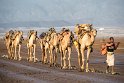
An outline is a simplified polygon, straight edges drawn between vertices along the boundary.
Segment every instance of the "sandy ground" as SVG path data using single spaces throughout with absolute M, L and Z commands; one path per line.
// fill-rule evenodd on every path
M 90 57 L 90 66 L 89 64 L 90 69 L 94 69 L 93 68 L 97 71 L 95 72 L 87 72 L 89 73 L 83 72 L 79 72 L 78 69 L 77 57 L 77 53 L 74 47 L 71 56 L 71 62 L 72 66 L 76 69 L 68 70 L 63 70 L 59 68 L 61 67 L 48 67 L 50 66 L 46 64 L 42 64 L 41 62 L 34 63 L 32 62 L 28 62 L 26 59 L 27 55 L 27 51 L 26 44 L 23 44 L 21 50 L 21 55 L 23 59 L 20 61 L 13 60 L 9 60 L 5 58 L 2 58 L 1 56 L 6 55 L 8 55 L 5 45 L 2 39 L 0 42 L 0 82 L 1 83 L 123 83 L 124 81 L 124 49 L 118 49 L 116 52 L 116 53 L 115 71 L 119 73 L 116 75 L 106 74 L 105 71 L 105 66 L 106 68 L 105 62 L 106 56 L 104 56 L 100 55 L 100 39 L 96 39 L 96 41 L 94 45 L 94 50 Z M 36 55 L 38 59 L 41 59 L 41 50 L 39 46 L 39 44 L 36 50 Z M 123 38 L 119 38 L 117 41 L 123 42 L 124 41 Z M 119 47 L 120 48 L 124 48 L 124 44 L 122 42 Z M 58 54 L 58 62 L 60 65 L 60 54 Z

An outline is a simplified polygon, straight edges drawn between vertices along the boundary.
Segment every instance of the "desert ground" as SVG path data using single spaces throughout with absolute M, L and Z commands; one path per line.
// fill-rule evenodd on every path
M 106 64 L 105 62 L 106 58 L 107 57 L 100 54 L 100 38 L 97 38 L 93 46 L 94 49 L 90 57 L 90 64 L 89 66 L 91 70 L 95 70 L 95 72 L 87 72 L 89 73 L 83 72 L 79 72 L 78 70 L 77 53 L 74 47 L 73 46 L 71 57 L 71 62 L 73 69 L 71 70 L 62 70 L 59 65 L 60 65 L 60 55 L 58 52 L 58 67 L 49 67 L 49 65 L 47 64 L 43 64 L 40 62 L 35 63 L 31 62 L 28 62 L 26 59 L 28 55 L 27 56 L 27 51 L 26 44 L 23 44 L 21 50 L 22 61 L 10 60 L 4 57 L 1 56 L 6 55 L 8 55 L 7 50 L 5 46 L 4 42 L 1 38 L 0 43 L 0 83 L 124 83 L 124 42 L 123 44 L 124 38 L 115 38 L 115 41 L 117 41 L 121 42 L 120 45 L 115 53 L 115 70 L 117 73 L 116 75 L 106 74 L 105 72 Z M 36 56 L 40 61 L 41 59 L 41 51 L 39 43 L 36 48 Z

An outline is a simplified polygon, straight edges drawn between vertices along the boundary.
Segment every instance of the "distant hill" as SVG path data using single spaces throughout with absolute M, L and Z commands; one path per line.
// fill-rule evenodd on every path
M 68 26 L 72 25 L 72 24 L 66 21 L 58 20 L 60 21 L 39 21 L 41 22 L 36 21 L 24 22 L 19 22 L 5 23 L 0 23 L 0 27 L 8 28 L 9 27 L 51 27 L 56 26 L 54 27 L 63 26 Z

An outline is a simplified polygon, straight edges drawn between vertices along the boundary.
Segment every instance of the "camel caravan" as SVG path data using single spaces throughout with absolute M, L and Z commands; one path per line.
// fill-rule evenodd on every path
M 42 32 L 38 37 L 37 32 L 38 31 L 32 30 L 29 31 L 26 39 L 25 39 L 23 37 L 23 32 L 21 31 L 15 31 L 11 30 L 5 34 L 5 38 L 4 38 L 6 46 L 8 53 L 8 59 L 19 60 L 19 62 L 22 58 L 20 54 L 21 49 L 21 45 L 24 43 L 22 42 L 26 40 L 27 50 L 28 55 L 27 56 L 27 61 L 32 62 L 37 62 L 38 60 L 36 57 L 36 48 L 38 44 L 37 44 L 38 42 L 41 48 L 41 50 L 42 56 L 41 54 L 41 59 L 40 59 L 43 64 L 49 64 L 51 68 L 51 66 L 57 66 L 58 62 L 58 52 L 61 56 L 60 61 L 61 68 L 64 69 L 72 69 L 71 58 L 72 49 L 73 45 L 75 47 L 78 54 L 77 53 L 78 63 L 80 71 L 84 71 L 89 72 L 89 66 L 88 68 L 89 62 L 90 53 L 93 51 L 92 45 L 94 44 L 95 38 L 97 34 L 97 30 L 93 28 L 92 24 L 77 24 L 75 27 L 74 33 L 70 30 L 66 28 L 61 28 L 63 29 L 59 32 L 57 32 L 54 28 L 50 28 L 47 32 Z M 85 57 L 84 52 L 86 50 L 87 50 L 87 54 Z M 86 65 L 86 70 L 85 67 L 85 63 Z M 85 59 L 86 56 L 86 61 Z

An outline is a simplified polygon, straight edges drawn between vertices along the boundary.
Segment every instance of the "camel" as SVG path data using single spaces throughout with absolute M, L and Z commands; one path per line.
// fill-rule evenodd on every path
M 44 38 L 44 42 L 43 40 L 45 54 L 44 59 L 45 64 L 48 63 L 48 53 L 50 53 L 50 46 L 49 42 L 51 37 L 50 38 L 51 32 L 47 32 L 45 37 Z
M 71 48 L 73 40 L 73 36 L 72 32 L 68 29 L 65 29 L 62 35 L 63 35 L 63 37 L 60 41 L 60 45 L 61 59 L 61 65 L 62 69 L 67 69 L 67 68 L 71 69 L 72 68 L 71 65 Z M 68 54 L 68 64 L 69 62 L 68 67 L 66 63 L 67 56 L 67 52 Z
M 42 63 L 45 63 L 46 65 L 47 61 L 47 56 L 45 50 L 45 46 L 46 42 L 47 33 L 43 32 L 40 36 L 39 39 L 40 46 L 42 51 L 42 56 L 41 54 L 42 58 L 41 59 Z M 47 47 L 46 48 L 48 48 L 48 44 Z
M 15 31 L 11 30 L 5 34 L 5 38 L 4 38 L 7 49 L 9 56 L 8 54 L 8 59 L 12 59 L 13 57 L 13 53 L 12 44 L 12 40 L 14 33 L 14 32 Z
M 56 58 L 57 58 L 57 56 L 55 52 L 55 56 L 53 54 L 54 47 L 56 49 L 57 42 L 56 41 L 57 41 L 57 35 L 56 35 L 56 32 L 54 28 L 50 28 L 49 31 L 46 33 L 46 35 L 45 35 L 43 43 L 44 43 L 44 48 L 43 49 L 45 50 L 45 56 L 44 56 L 44 61 L 45 63 L 48 63 L 48 54 L 47 53 L 49 53 L 50 54 L 49 61 L 50 62 L 50 66 L 52 66 L 53 64 L 55 65 L 56 64 Z M 55 63 L 55 64 L 54 64 Z
M 86 64 L 86 72 L 89 72 L 89 67 L 88 69 L 89 61 L 90 54 L 92 50 L 92 46 L 95 40 L 95 38 L 97 34 L 97 30 L 96 29 L 92 29 L 91 31 L 80 32 L 80 35 L 78 35 L 78 38 L 76 42 L 75 43 L 76 48 L 78 53 L 78 60 L 79 66 L 82 71 L 84 71 L 84 63 L 85 59 L 84 55 L 84 51 L 87 50 Z
M 12 41 L 12 45 L 14 53 L 14 59 L 17 60 L 17 58 L 20 62 L 21 58 L 20 53 L 22 41 L 24 40 L 23 37 L 23 32 L 21 31 L 15 31 L 14 37 Z M 17 55 L 17 46 L 18 48 L 18 58 Z
M 57 62 L 57 54 L 59 47 L 58 49 L 59 41 L 58 34 L 56 32 L 52 32 L 51 36 L 49 37 L 51 37 L 49 42 L 50 52 L 50 65 L 52 65 L 56 66 Z M 55 54 L 52 53 L 55 51 Z
M 57 60 L 57 53 L 56 55 L 58 48 L 58 44 L 59 40 L 58 42 L 58 36 L 54 28 L 50 28 L 48 32 L 46 33 L 43 32 L 40 36 L 40 44 L 42 51 L 42 62 L 46 64 L 47 62 L 48 64 L 48 52 L 49 54 L 49 58 L 50 66 L 56 66 Z M 55 56 L 53 53 L 55 50 Z
M 29 37 L 27 45 L 28 51 L 29 59 L 30 63 L 32 61 L 36 62 L 35 52 L 36 46 L 36 40 L 38 39 L 37 35 L 37 31 L 31 30 L 29 31 L 29 35 L 28 39 Z M 33 54 L 33 58 L 32 56 Z

